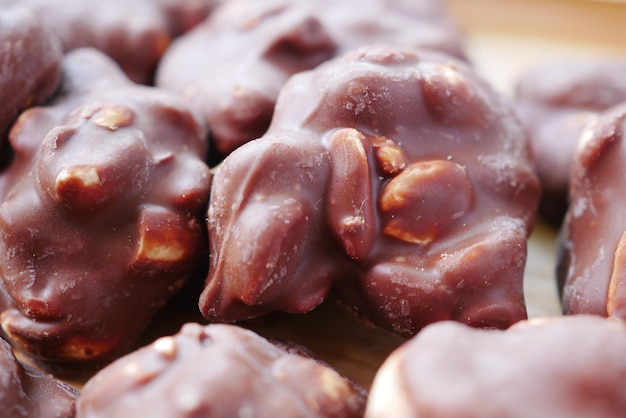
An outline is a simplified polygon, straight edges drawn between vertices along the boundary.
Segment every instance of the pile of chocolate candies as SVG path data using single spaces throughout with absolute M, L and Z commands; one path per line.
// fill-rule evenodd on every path
M 475 71 L 463 47 L 463 36 L 437 0 L 110 0 L 0 0 L 0 349 L 0 417 L 387 417 L 448 416 L 619 417 L 626 415 L 626 328 L 626 276 L 621 274 L 624 225 L 619 195 L 623 169 L 626 86 L 624 61 L 587 64 L 556 63 L 525 74 L 513 98 L 504 97 Z M 324 303 L 336 303 L 362 323 L 390 334 L 401 342 L 381 366 L 371 387 L 364 387 L 325 362 L 323 356 L 298 342 L 264 337 L 247 325 L 259 321 L 270 330 L 276 314 L 307 315 Z M 567 317 L 528 319 L 523 289 L 528 239 L 539 213 L 562 230 L 557 276 Z M 551 200 L 551 166 L 566 167 L 557 198 Z

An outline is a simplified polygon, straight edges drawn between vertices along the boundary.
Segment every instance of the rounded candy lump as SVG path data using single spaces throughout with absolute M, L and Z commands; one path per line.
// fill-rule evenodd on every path
M 526 137 L 508 102 L 497 94 L 464 63 L 441 53 L 373 46 L 353 51 L 291 78 L 279 95 L 274 118 L 267 134 L 235 150 L 216 170 L 208 213 L 211 258 L 207 282 L 199 302 L 202 312 L 210 321 L 236 321 L 276 310 L 299 313 L 314 309 L 330 292 L 366 321 L 409 337 L 431 322 L 450 319 L 482 327 L 506 327 L 526 317 L 522 283 L 528 235 L 533 223 L 539 192 L 538 181 L 532 170 Z

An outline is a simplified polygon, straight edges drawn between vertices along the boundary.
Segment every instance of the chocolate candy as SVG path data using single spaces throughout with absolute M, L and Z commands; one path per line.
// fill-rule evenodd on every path
M 528 320 L 516 324 L 506 331 L 473 329 L 454 322 L 443 322 L 429 326 L 413 339 L 395 350 L 378 371 L 371 389 L 365 418 L 452 417 L 482 418 L 499 417 L 569 417 L 573 418 L 594 417 L 616 418 L 626 416 L 626 389 L 623 384 L 626 374 L 626 326 L 620 321 L 608 320 L 594 316 L 573 316 Z
M 65 51 L 87 46 L 94 47 L 105 52 L 116 60 L 133 80 L 140 82 L 149 82 L 159 59 L 169 44 L 168 23 L 163 15 L 151 1 L 141 0 L 128 1 L 124 0 L 115 0 L 104 2 L 97 0 L 63 0 L 59 1 L 37 0 L 19 0 L 20 3 L 28 4 L 45 25 L 59 38 Z
M 335 417 L 339 418 L 362 417 L 365 403 L 365 391 L 330 368 L 312 359 L 284 351 L 251 331 L 231 325 L 216 324 L 205 326 L 189 322 L 174 336 L 162 337 L 151 344 L 114 362 L 99 372 L 86 383 L 77 405 L 77 418 L 152 417 L 160 416 L 173 418 L 200 417 Z
M 177 37 L 191 29 L 207 18 L 216 6 L 227 0 L 150 0 L 157 4 L 166 15 L 170 28 L 169 30 L 172 36 Z
M 8 130 L 20 111 L 28 107 L 40 104 L 46 100 L 55 90 L 60 80 L 60 72 L 62 53 L 60 45 L 51 33 L 45 30 L 36 18 L 30 14 L 28 9 L 17 5 L 4 5 L 0 10 L 0 44 L 2 48 L 0 55 L 0 89 L 2 96 L 0 103 L 0 156 L 2 156 Z
M 266 135 L 243 146 L 227 157 L 215 173 L 208 215 L 211 256 L 209 275 L 199 303 L 202 313 L 211 321 L 236 321 L 275 310 L 300 313 L 312 310 L 333 287 L 339 299 L 365 320 L 409 337 L 430 322 L 452 318 L 475 326 L 504 327 L 526 317 L 522 280 L 526 257 L 527 236 L 534 218 L 540 188 L 530 162 L 527 138 L 509 104 L 464 63 L 439 53 L 373 46 L 350 53 L 292 77 L 280 94 L 272 124 Z
M 18 3 L 28 5 L 45 26 L 60 39 L 65 52 L 81 47 L 94 47 L 112 57 L 124 70 L 133 81 L 144 83 L 150 83 L 158 62 L 174 36 L 196 24 L 208 15 L 216 0 L 182 0 L 175 3 L 168 0 L 110 0 L 106 1 L 94 0 L 0 0 L 2 4 Z
M 542 196 L 539 207 L 539 212 L 542 217 L 556 227 L 561 224 L 568 205 L 568 191 L 574 154 L 582 131 L 601 111 L 626 100 L 626 59 L 608 59 L 585 60 L 561 59 L 543 63 L 530 69 L 520 77 L 515 92 L 519 113 L 530 134 L 536 169 L 542 185 Z
M 571 201 L 560 235 L 557 276 L 562 295 L 563 306 L 565 313 L 589 313 L 626 319 L 626 278 L 625 240 L 626 222 L 623 216 L 626 151 L 626 102 L 602 113 L 598 120 L 587 127 L 582 135 L 578 150 L 574 157 L 570 194 Z
M 206 130 L 199 117 L 193 113 L 173 94 L 154 88 L 132 84 L 108 57 L 93 49 L 79 49 L 68 53 L 64 61 L 61 91 L 48 106 L 33 108 L 23 113 L 12 129 L 10 139 L 16 155 L 12 164 L 0 177 L 0 280 L 0 321 L 4 332 L 17 347 L 51 369 L 65 371 L 90 367 L 118 355 L 132 344 L 151 318 L 198 268 L 200 255 L 206 253 L 206 230 L 203 216 L 207 206 L 211 174 L 203 160 L 207 153 Z
M 0 339 L 0 416 L 8 418 L 20 417 L 29 418 L 75 418 L 75 402 L 79 392 L 72 387 L 37 369 L 27 364 L 23 364 L 16 359 L 7 340 Z
M 176 40 L 164 56 L 159 66 L 156 79 L 157 85 L 178 92 L 205 115 L 217 151 L 226 155 L 249 140 L 259 138 L 267 129 L 271 120 L 276 98 L 281 87 L 292 74 L 312 68 L 336 55 L 359 46 L 378 43 L 436 48 L 463 57 L 459 33 L 445 19 L 437 1 L 413 3 L 383 0 L 320 1 L 304 0 L 275 0 L 260 2 L 256 0 L 240 0 L 225 2 L 199 27 Z

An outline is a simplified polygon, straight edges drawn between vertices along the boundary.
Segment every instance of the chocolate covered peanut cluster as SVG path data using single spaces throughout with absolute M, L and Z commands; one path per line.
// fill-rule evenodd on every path
M 216 150 L 226 155 L 243 144 L 264 134 L 270 124 L 277 96 L 282 86 L 291 75 L 314 67 L 336 55 L 361 46 L 373 44 L 389 44 L 414 47 L 426 47 L 444 51 L 460 57 L 464 56 L 460 35 L 446 18 L 438 1 L 415 2 L 380 0 L 319 1 L 315 0 L 238 0 L 224 3 L 203 23 L 174 42 L 159 65 L 156 80 L 157 85 L 178 92 L 203 113 L 209 125 Z
M 61 371 L 91 367 L 120 354 L 132 344 L 152 317 L 198 269 L 200 255 L 206 252 L 206 230 L 204 216 L 208 199 L 211 175 L 204 159 L 207 153 L 206 129 L 200 118 L 170 92 L 131 83 L 112 60 L 94 49 L 78 49 L 67 54 L 63 66 L 63 79 L 60 91 L 47 106 L 32 108 L 22 114 L 9 135 L 16 156 L 9 167 L 0 176 L 0 321 L 3 331 L 15 346 L 49 368 Z
M 6 145 L 6 137 L 11 126 L 21 111 L 29 107 L 41 104 L 53 94 L 60 80 L 62 53 L 60 44 L 51 33 L 41 26 L 40 21 L 29 13 L 29 9 L 16 4 L 0 6 L 0 90 L 1 94 L 0 107 L 0 161 L 4 160 L 3 155 L 7 154 Z
M 626 203 L 623 191 L 626 180 L 625 162 L 626 158 L 626 102 L 602 113 L 596 121 L 587 126 L 582 135 L 578 150 L 574 155 L 570 194 L 571 201 L 560 234 L 557 275 L 561 292 L 564 312 L 568 314 L 593 314 L 626 319 L 626 221 L 623 215 L 623 208 Z
M 585 127 L 590 123 L 603 111 L 626 100 L 626 59 L 612 58 L 591 60 L 560 59 L 540 64 L 524 73 L 517 83 L 515 93 L 519 115 L 529 132 L 536 170 L 542 184 L 542 196 L 539 207 L 539 214 L 554 226 L 560 226 L 569 203 L 568 192 L 573 162 L 580 137 Z
M 546 418 L 559 417 L 582 418 L 593 417 L 616 418 L 626 416 L 626 389 L 623 384 L 626 374 L 626 360 L 623 355 L 626 345 L 626 327 L 623 322 L 588 315 L 547 318 L 537 318 L 517 323 L 507 330 L 478 330 L 453 322 L 443 322 L 430 325 L 414 338 L 394 351 L 378 371 L 371 389 L 364 418 L 466 417 L 470 418 L 527 417 Z
M 92 47 L 100 50 L 113 58 L 133 81 L 150 84 L 157 64 L 173 38 L 194 26 L 208 16 L 218 0 L 179 0 L 175 2 L 170 0 L 53 0 L 0 0 L 0 6 L 4 8 L 17 4 L 27 6 L 33 16 L 37 17 L 43 26 L 59 39 L 65 52 L 82 47 Z
M 366 398 L 365 391 L 329 367 L 310 358 L 285 351 L 251 331 L 231 325 L 216 324 L 205 326 L 189 322 L 175 335 L 160 338 L 150 345 L 119 359 L 99 372 L 86 383 L 77 405 L 77 418 L 168 417 L 186 418 L 257 417 L 359 418 L 363 416 Z
M 216 170 L 208 213 L 211 260 L 206 286 L 200 298 L 200 309 L 210 321 L 236 321 L 276 310 L 299 313 L 314 309 L 331 290 L 364 320 L 409 337 L 431 322 L 450 319 L 481 327 L 506 327 L 526 317 L 522 285 L 527 239 L 534 217 L 540 189 L 530 161 L 527 138 L 510 105 L 464 63 L 445 54 L 388 47 L 371 47 L 353 51 L 291 78 L 279 96 L 272 125 L 262 138 L 250 142 L 230 154 Z

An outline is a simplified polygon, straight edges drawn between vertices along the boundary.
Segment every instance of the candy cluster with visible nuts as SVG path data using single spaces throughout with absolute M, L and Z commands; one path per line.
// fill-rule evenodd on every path
M 246 144 L 227 157 L 216 172 L 208 213 L 211 255 L 210 271 L 199 306 L 210 321 L 235 321 L 272 311 L 305 312 L 317 306 L 332 289 L 339 299 L 366 320 L 408 337 L 430 322 L 449 318 L 484 327 L 506 327 L 526 316 L 522 287 L 527 237 L 532 224 L 540 188 L 531 166 L 525 134 L 508 104 L 463 63 L 445 54 L 397 48 L 379 47 L 356 50 L 291 78 L 279 97 L 273 122 L 266 136 Z

